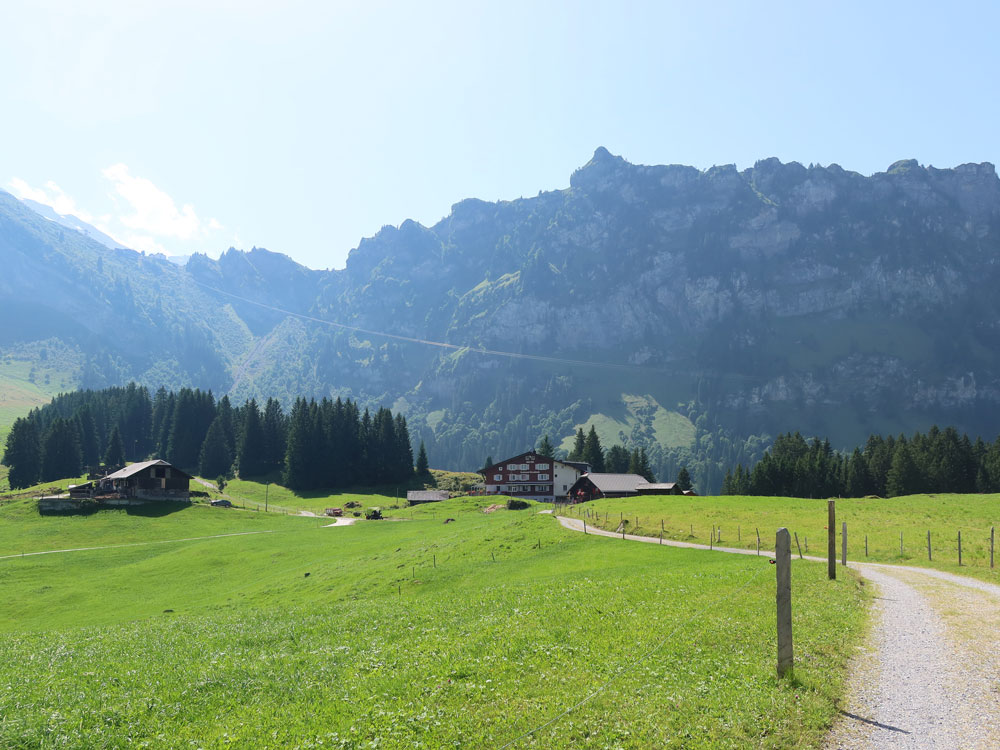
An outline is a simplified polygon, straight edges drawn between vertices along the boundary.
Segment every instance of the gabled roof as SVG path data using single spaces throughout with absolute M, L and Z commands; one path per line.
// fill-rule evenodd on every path
M 522 459 L 530 455 L 537 457 L 534 463 L 543 462 L 548 462 L 554 464 L 560 464 L 581 471 L 580 466 L 586 466 L 586 464 L 582 464 L 555 459 L 541 454 L 536 451 L 527 451 L 520 454 L 494 463 L 489 466 L 482 468 L 478 473 L 485 476 L 490 473 L 495 469 L 502 469 L 507 463 L 522 463 Z
M 676 482 L 656 483 L 649 483 L 645 481 L 636 487 L 639 491 L 652 490 L 673 490 L 676 486 Z
M 162 466 L 171 468 L 173 472 L 191 479 L 193 477 L 163 460 L 151 460 L 147 461 L 134 463 L 104 478 L 109 479 L 125 479 L 136 475 L 153 466 Z
M 580 479 L 588 479 L 602 492 L 635 492 L 638 485 L 643 484 L 648 484 L 645 478 L 637 474 L 588 473 L 583 475 Z
M 407 500 L 426 501 L 426 502 L 441 501 L 450 499 L 450 494 L 448 491 L 434 490 L 424 490 L 418 491 L 410 489 L 407 493 Z

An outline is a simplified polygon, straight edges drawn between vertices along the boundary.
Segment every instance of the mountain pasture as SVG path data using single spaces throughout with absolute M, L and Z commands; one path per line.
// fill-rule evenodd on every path
M 774 571 L 763 559 L 617 542 L 563 530 L 552 517 L 530 511 L 481 512 L 494 498 L 464 498 L 394 512 L 401 519 L 325 529 L 322 519 L 198 505 L 156 515 L 105 509 L 86 516 L 39 516 L 28 499 L 15 499 L 0 507 L 0 541 L 12 554 L 138 542 L 135 546 L 0 558 L 0 577 L 8 604 L 0 621 L 0 660 L 13 667 L 0 673 L 0 745 L 7 747 L 405 747 L 774 747 L 815 747 L 836 711 L 846 662 L 863 632 L 866 592 L 852 575 L 827 583 L 821 564 L 795 563 L 796 679 L 779 682 L 774 675 Z
M 848 560 L 923 566 L 1000 583 L 998 568 L 989 569 L 989 530 L 1000 521 L 1000 495 L 980 494 L 929 494 L 890 498 L 836 499 L 837 558 L 840 562 L 842 522 L 848 522 Z M 739 496 L 691 497 L 687 496 L 647 496 L 599 500 L 570 508 L 571 515 L 589 514 L 587 523 L 615 531 L 625 519 L 627 533 L 659 537 L 662 522 L 664 539 L 709 544 L 713 528 L 722 531 L 718 546 L 756 549 L 755 527 L 761 530 L 761 550 L 774 550 L 774 529 L 783 526 L 797 534 L 803 553 L 824 557 L 827 550 L 827 499 Z M 962 533 L 962 566 L 958 567 L 958 532 Z M 927 559 L 927 531 L 931 532 L 931 561 Z M 900 555 L 900 534 L 904 550 Z M 865 536 L 869 550 L 865 556 Z

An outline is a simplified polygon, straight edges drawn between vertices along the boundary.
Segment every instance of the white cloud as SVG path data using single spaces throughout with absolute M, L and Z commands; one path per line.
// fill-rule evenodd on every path
M 92 221 L 92 217 L 90 213 L 76 205 L 75 200 L 69 196 L 53 181 L 48 181 L 44 189 L 32 187 L 22 179 L 15 177 L 9 181 L 9 186 L 19 198 L 32 200 L 50 207 L 57 213 L 61 215 L 73 215 L 88 223 Z
M 120 163 L 104 169 L 101 173 L 114 183 L 116 193 L 130 205 L 133 213 L 120 217 L 121 223 L 128 228 L 162 237 L 173 237 L 183 240 L 196 239 L 221 226 L 213 219 L 206 224 L 201 221 L 190 204 L 185 204 L 179 209 L 172 198 L 147 179 L 130 175 L 127 165 Z
M 119 163 L 102 170 L 102 175 L 113 183 L 114 191 L 111 196 L 120 210 L 110 213 L 103 212 L 96 216 L 82 208 L 53 181 L 46 182 L 44 187 L 33 187 L 24 180 L 14 176 L 7 185 L 17 197 L 36 201 L 50 207 L 59 214 L 76 216 L 119 242 L 122 246 L 151 253 L 160 253 L 168 255 L 190 253 L 193 249 L 182 244 L 189 241 L 203 241 L 225 227 L 216 219 L 200 220 L 192 205 L 186 204 L 179 208 L 170 196 L 147 179 L 131 175 L 127 165 Z

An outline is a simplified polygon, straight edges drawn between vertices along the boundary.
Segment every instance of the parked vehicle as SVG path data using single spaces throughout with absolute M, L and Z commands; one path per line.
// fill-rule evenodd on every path
M 217 507 L 224 507 L 229 508 L 234 506 L 229 500 L 225 499 L 217 499 L 212 501 L 211 500 L 211 505 Z
M 338 507 L 332 508 L 327 508 L 324 515 L 334 517 L 343 517 L 343 509 Z
M 372 507 L 367 510 L 364 517 L 368 520 L 379 520 L 383 518 L 381 508 L 377 507 Z

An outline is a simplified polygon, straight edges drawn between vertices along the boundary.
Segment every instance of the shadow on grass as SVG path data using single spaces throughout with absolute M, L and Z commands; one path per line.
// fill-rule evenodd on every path
M 142 505 L 132 506 L 126 506 L 126 513 L 133 516 L 157 518 L 166 516 L 191 507 L 191 502 L 169 501 L 154 501 Z

